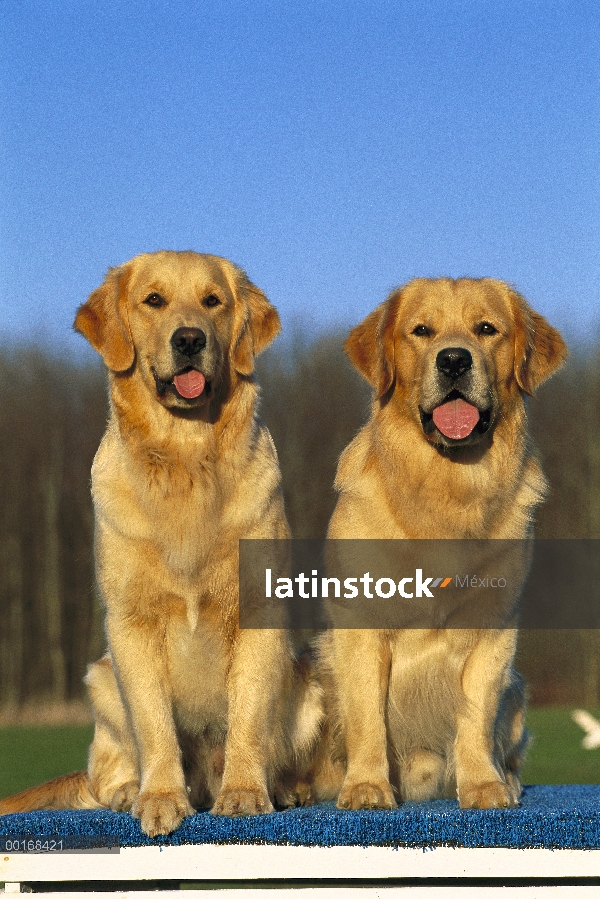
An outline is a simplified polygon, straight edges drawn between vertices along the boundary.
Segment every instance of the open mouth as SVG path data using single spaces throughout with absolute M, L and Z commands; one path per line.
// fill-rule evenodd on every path
M 188 366 L 169 380 L 162 379 L 153 371 L 157 392 L 160 397 L 165 396 L 168 391 L 172 391 L 178 396 L 187 400 L 191 400 L 196 399 L 202 395 L 209 397 L 211 394 L 212 382 L 206 379 L 204 374 L 190 366 Z
M 458 391 L 454 390 L 436 407 L 429 414 L 419 407 L 422 426 L 425 434 L 431 434 L 436 430 L 449 440 L 459 442 L 465 440 L 475 433 L 481 435 L 489 429 L 491 422 L 491 408 L 481 411 L 473 404 L 464 399 Z

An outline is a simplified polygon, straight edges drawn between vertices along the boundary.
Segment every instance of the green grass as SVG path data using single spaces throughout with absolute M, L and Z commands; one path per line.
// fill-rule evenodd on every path
M 522 782 L 526 784 L 593 783 L 600 783 L 600 748 L 589 750 L 582 748 L 583 731 L 571 718 L 572 707 L 551 707 L 530 708 L 527 718 L 527 726 L 532 738 L 526 761 L 522 771 Z M 600 720 L 600 709 L 588 709 L 594 717 Z
M 0 729 L 0 797 L 4 797 L 60 775 L 87 768 L 87 752 L 93 733 L 93 725 L 73 725 L 57 727 L 13 727 Z
M 85 768 L 87 764 L 87 751 L 94 730 L 91 725 L 55 727 L 16 727 L 0 729 L 0 798 L 42 782 L 56 776 Z M 522 773 L 522 779 L 525 784 L 592 783 L 600 783 L 600 749 L 586 750 L 581 747 L 583 732 L 570 716 L 571 707 L 540 707 L 529 710 L 527 725 L 533 738 Z M 600 709 L 591 709 L 592 714 L 600 720 Z

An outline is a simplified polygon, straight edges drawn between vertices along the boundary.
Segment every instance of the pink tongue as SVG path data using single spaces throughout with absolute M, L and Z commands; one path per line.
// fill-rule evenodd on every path
M 205 378 L 203 374 L 197 371 L 193 370 L 174 377 L 174 383 L 177 391 L 183 398 L 195 398 L 202 394 L 205 384 Z
M 451 439 L 458 440 L 463 439 L 471 434 L 479 420 L 479 410 L 460 398 L 449 401 L 436 408 L 433 412 L 433 421 L 440 432 L 445 436 Z

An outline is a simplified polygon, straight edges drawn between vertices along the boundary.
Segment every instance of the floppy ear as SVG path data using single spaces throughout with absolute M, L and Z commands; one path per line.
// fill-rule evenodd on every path
M 522 296 L 512 291 L 513 301 L 517 307 L 515 317 L 515 377 L 520 388 L 529 395 L 533 395 L 537 388 L 552 374 L 562 366 L 568 355 L 568 350 L 564 341 L 558 330 L 551 326 L 544 317 L 530 308 Z
M 394 330 L 396 315 L 401 293 L 397 291 L 381 304 L 351 331 L 344 345 L 345 352 L 358 370 L 375 389 L 376 397 L 380 398 L 390 389 L 395 379 L 395 363 Z
M 244 375 L 250 375 L 254 370 L 254 358 L 264 349 L 268 346 L 281 330 L 280 319 L 276 309 L 268 300 L 262 291 L 253 284 L 243 275 L 238 284 L 238 289 L 245 302 L 244 319 L 234 339 L 232 359 L 235 368 L 238 373 Z
M 109 271 L 103 284 L 91 294 L 87 302 L 79 307 L 73 327 L 87 339 L 103 358 L 108 368 L 116 372 L 126 371 L 132 366 L 135 356 L 134 346 L 129 327 L 126 306 L 128 277 L 122 268 L 114 268 Z

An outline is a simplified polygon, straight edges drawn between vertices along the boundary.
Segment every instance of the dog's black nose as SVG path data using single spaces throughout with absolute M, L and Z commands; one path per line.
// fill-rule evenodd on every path
M 206 335 L 201 329 L 185 327 L 181 327 L 174 332 L 171 338 L 171 343 L 174 349 L 184 356 L 191 357 L 198 354 L 206 345 Z
M 453 380 L 458 378 L 471 368 L 473 362 L 471 353 L 467 349 L 459 347 L 452 347 L 443 349 L 439 352 L 436 358 L 436 366 L 438 370 Z

